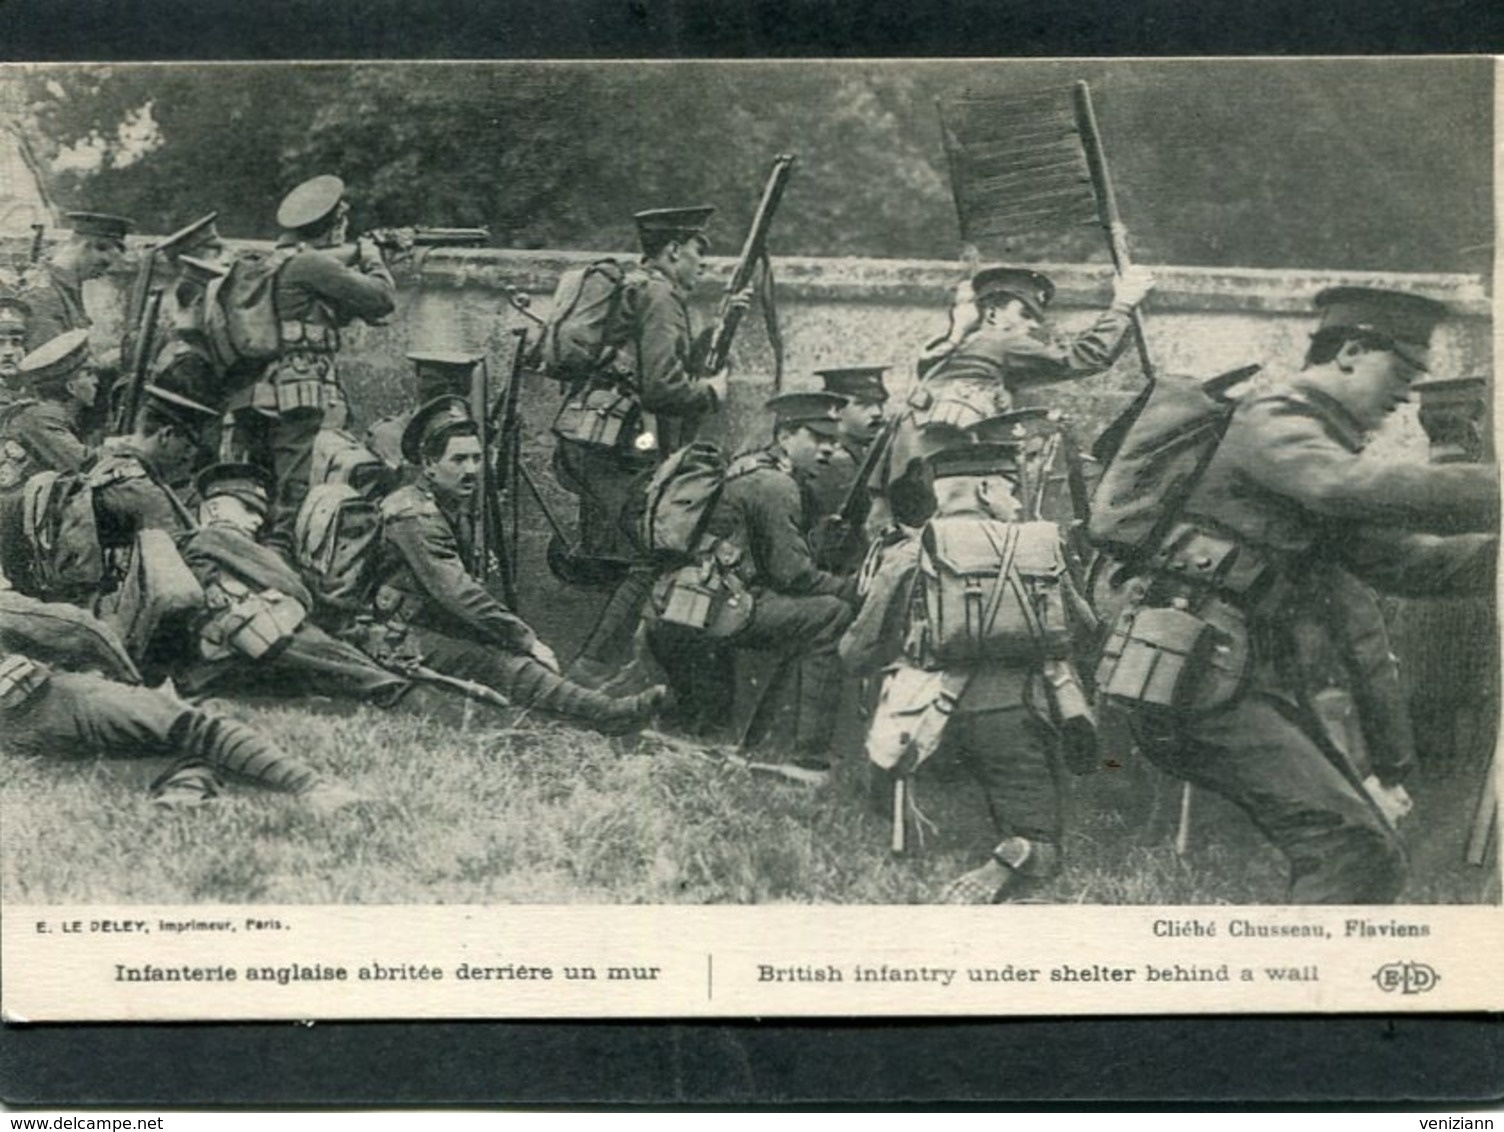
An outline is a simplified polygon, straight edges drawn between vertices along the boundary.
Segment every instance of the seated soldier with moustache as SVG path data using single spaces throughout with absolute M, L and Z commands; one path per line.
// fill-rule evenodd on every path
M 16 368 L 16 379 L 21 391 L 0 413 L 0 491 L 15 491 L 32 475 L 41 471 L 76 472 L 87 462 L 91 451 L 80 436 L 82 416 L 92 407 L 98 393 L 98 374 L 90 360 L 87 330 L 66 331 L 25 355 Z
M 309 620 L 315 601 L 296 569 L 274 549 L 257 541 L 271 508 L 271 475 L 254 464 L 216 464 L 198 474 L 199 528 L 179 542 L 183 557 L 204 590 L 206 610 L 197 632 L 200 659 L 179 673 L 178 682 L 185 693 L 197 694 L 229 683 L 244 690 L 248 685 L 280 695 L 318 694 L 349 697 L 388 707 L 410 689 L 410 681 L 379 666 L 360 650 L 329 635 Z
M 18 296 L 0 288 L 0 412 L 7 405 L 20 398 L 20 365 L 27 352 L 25 341 L 27 322 L 30 312 L 29 305 Z
M 714 641 L 722 657 L 727 649 L 770 650 L 797 664 L 798 703 L 793 758 L 781 771 L 789 778 L 816 785 L 826 780 L 841 675 L 835 647 L 853 614 L 855 579 L 819 569 L 808 539 L 814 517 L 807 483 L 830 458 L 836 446 L 843 398 L 825 392 L 783 393 L 766 403 L 774 415 L 774 438 L 768 446 L 741 455 L 731 462 L 702 540 L 705 561 L 667 573 L 655 586 L 651 646 L 683 699 L 692 728 L 711 718 L 724 719 L 730 691 L 725 667 L 706 662 L 706 641 Z M 676 596 L 676 589 L 705 587 L 698 574 L 714 570 L 718 588 L 731 595 L 720 612 L 693 611 Z
M 584 688 L 560 675 L 555 655 L 526 622 L 504 606 L 471 572 L 474 553 L 474 504 L 482 455 L 478 429 L 463 398 L 442 396 L 419 409 L 402 434 L 402 454 L 414 472 L 414 482 L 390 494 L 381 504 L 383 524 L 376 570 L 375 608 L 378 618 L 405 628 L 412 650 L 426 666 L 448 675 L 477 681 L 505 695 L 516 708 L 545 711 L 609 734 L 629 732 L 648 723 L 664 697 L 661 686 L 633 696 L 617 697 Z
M 858 616 L 840 643 L 841 658 L 854 673 L 884 671 L 882 693 L 867 740 L 869 758 L 896 781 L 908 782 L 917 768 L 938 752 L 961 760 L 978 782 L 998 840 L 983 864 L 955 879 L 939 896 L 944 903 L 995 903 L 1056 876 L 1061 864 L 1063 809 L 1059 786 L 1059 736 L 1068 736 L 1077 754 L 1093 754 L 1094 728 L 1081 684 L 1069 659 L 1076 607 L 1058 527 L 1048 522 L 1023 522 L 1017 495 L 1021 454 L 1017 445 L 975 440 L 968 432 L 937 424 L 926 431 L 927 460 L 935 501 L 934 517 L 919 531 L 876 549 L 864 573 L 866 595 Z

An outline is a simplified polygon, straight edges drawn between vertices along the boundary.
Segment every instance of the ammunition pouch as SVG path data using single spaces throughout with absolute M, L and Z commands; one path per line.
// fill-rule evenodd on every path
M 1181 604 L 1164 607 L 1131 606 L 1120 615 L 1108 636 L 1097 672 L 1098 692 L 1127 706 L 1195 715 L 1210 713 L 1232 704 L 1245 692 L 1253 660 L 1249 635 L 1242 613 L 1227 602 L 1211 599 L 1193 613 L 1182 598 Z
M 340 347 L 340 333 L 334 326 L 299 320 L 282 320 L 279 324 L 279 337 L 282 351 L 286 354 L 301 352 L 329 354 L 337 352 Z
M 1231 603 L 1251 616 L 1266 615 L 1279 609 L 1289 596 L 1288 572 L 1284 563 L 1232 536 L 1217 532 L 1204 522 L 1181 522 L 1172 528 L 1160 552 L 1150 561 L 1149 569 L 1159 580 L 1154 590 L 1167 594 L 1185 594 L 1196 600 L 1197 595 L 1212 594 Z
M 0 657 L 0 712 L 10 712 L 26 704 L 48 681 L 51 673 L 45 666 L 38 664 L 22 654 L 10 654 Z
M 886 673 L 867 740 L 866 751 L 869 760 L 883 769 L 911 772 L 938 751 L 945 730 L 971 678 L 968 670 L 928 670 L 909 665 L 899 665 Z
M 653 608 L 660 622 L 682 627 L 716 640 L 729 639 L 745 628 L 753 614 L 755 598 L 735 570 L 741 556 L 739 548 L 727 541 L 719 541 L 698 560 L 669 572 L 658 579 L 652 592 Z
M 308 612 L 300 602 L 275 590 L 252 592 L 238 583 L 225 580 L 217 583 L 210 599 L 216 610 L 200 631 L 200 651 L 206 659 L 215 660 L 236 656 L 257 660 L 273 658 L 290 644 L 296 630 L 306 618 Z
M 637 394 L 620 384 L 587 383 L 570 390 L 553 423 L 552 430 L 560 440 L 591 448 L 607 450 L 624 456 L 640 458 L 651 454 L 656 445 L 656 438 L 644 448 L 639 442 L 654 435 L 644 428 L 644 417 Z

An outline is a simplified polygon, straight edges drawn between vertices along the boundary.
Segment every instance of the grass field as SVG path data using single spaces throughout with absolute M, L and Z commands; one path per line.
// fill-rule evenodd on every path
M 939 769 L 920 780 L 917 802 L 938 827 L 919 851 L 898 859 L 888 853 L 888 820 L 869 804 L 866 766 L 848 757 L 827 787 L 813 791 L 689 750 L 603 739 L 548 722 L 455 707 L 436 715 L 221 704 L 355 787 L 369 800 L 327 816 L 314 813 L 296 800 L 240 785 L 198 810 L 164 813 L 147 802 L 144 788 L 158 764 L 119 760 L 6 758 L 0 808 L 4 898 L 9 902 L 244 903 L 912 903 L 929 901 L 947 880 L 977 863 L 991 836 L 967 780 Z M 1140 763 L 1071 781 L 1071 818 L 1064 873 L 1028 898 L 1055 903 L 1254 903 L 1282 900 L 1284 864 L 1235 810 L 1198 794 L 1189 853 L 1182 859 L 1172 849 L 1179 790 Z M 1476 774 L 1457 773 L 1417 786 L 1417 812 L 1408 828 L 1414 868 L 1404 901 L 1449 903 L 1496 899 L 1485 871 L 1463 865 L 1462 846 Z

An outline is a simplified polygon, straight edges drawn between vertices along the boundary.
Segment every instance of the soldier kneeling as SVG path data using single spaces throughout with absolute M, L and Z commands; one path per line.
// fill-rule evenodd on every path
M 875 547 L 865 571 L 866 599 L 839 647 L 843 662 L 855 672 L 885 670 L 881 697 L 868 738 L 868 756 L 902 783 L 943 746 L 976 776 L 1000 839 L 986 863 L 951 882 L 940 898 L 947 903 L 992 903 L 1017 890 L 1020 881 L 1041 882 L 1054 876 L 1061 866 L 1062 812 L 1056 748 L 1063 734 L 1079 754 L 1087 754 L 1095 736 L 1091 715 L 1069 656 L 1077 605 L 1057 527 L 1053 523 L 1020 521 L 1017 485 L 1019 454 L 1017 445 L 975 441 L 971 434 L 945 426 L 927 429 L 937 514 L 915 534 Z

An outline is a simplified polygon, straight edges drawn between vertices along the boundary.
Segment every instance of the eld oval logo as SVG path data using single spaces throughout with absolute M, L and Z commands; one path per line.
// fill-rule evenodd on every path
M 1373 977 L 1379 988 L 1386 993 L 1399 992 L 1405 995 L 1420 994 L 1432 990 L 1440 980 L 1439 974 L 1427 964 L 1413 961 L 1387 963 L 1378 969 Z

